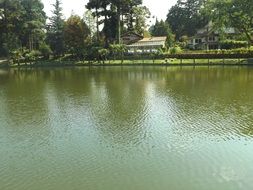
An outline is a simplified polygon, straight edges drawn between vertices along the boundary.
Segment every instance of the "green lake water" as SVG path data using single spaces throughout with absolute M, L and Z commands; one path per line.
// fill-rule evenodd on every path
M 109 67 L 87 68 L 78 68 L 13 69 L 7 70 L 0 70 L 0 190 L 248 190 L 253 189 L 253 67 L 247 67 Z

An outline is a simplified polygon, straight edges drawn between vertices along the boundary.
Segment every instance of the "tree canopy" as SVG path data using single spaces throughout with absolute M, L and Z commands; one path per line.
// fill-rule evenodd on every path
M 213 21 L 217 28 L 223 29 L 226 27 L 233 27 L 237 29 L 239 31 L 244 34 L 248 41 L 252 44 L 253 42 L 253 1 L 251 0 L 211 0 L 206 3 L 205 8 L 206 9 L 204 9 L 207 14 Z
M 61 4 L 60 0 L 56 0 L 55 3 L 54 5 L 53 3 L 54 10 L 52 11 L 53 15 L 50 19 L 49 17 L 50 23 L 48 26 L 47 33 L 47 41 L 51 48 L 53 52 L 56 56 L 61 55 L 63 54 L 65 50 L 64 37 L 64 23 L 62 11 Z
M 3 55 L 9 55 L 11 51 L 20 48 L 26 48 L 30 50 L 38 49 L 45 37 L 45 33 L 46 15 L 43 10 L 44 6 L 40 0 L 0 0 L 0 30 L 1 34 L 0 41 L 0 53 Z
M 123 32 L 129 31 L 133 31 L 137 33 L 142 34 L 147 26 L 146 23 L 147 20 L 150 16 L 150 12 L 148 8 L 142 5 L 142 0 L 89 0 L 88 5 L 87 3 L 86 8 L 92 11 L 94 16 L 96 17 L 96 22 L 97 30 L 98 32 L 101 24 L 104 26 L 102 31 L 105 37 L 105 41 L 108 43 L 111 42 L 116 41 L 120 42 L 120 39 Z M 99 32 L 97 37 L 99 40 Z
M 143 5 L 143 0 L 89 0 L 84 11 L 84 16 L 82 17 L 72 14 L 67 20 L 63 17 L 61 0 L 54 0 L 52 15 L 48 18 L 43 10 L 44 6 L 41 0 L 0 0 L 0 56 L 19 55 L 16 57 L 28 57 L 33 54 L 39 57 L 62 56 L 69 53 L 75 55 L 82 56 L 91 52 L 99 52 L 105 55 L 105 51 L 100 49 L 110 48 L 112 44 L 121 44 L 121 38 L 122 34 L 131 32 L 139 34 L 143 36 L 167 36 L 167 43 L 169 47 L 173 46 L 175 39 L 182 42 L 182 38 L 186 44 L 189 37 L 195 35 L 196 31 L 204 26 L 211 21 L 218 30 L 223 30 L 229 27 L 235 28 L 237 32 L 243 35 L 243 40 L 247 39 L 250 45 L 253 43 L 253 0 L 179 0 L 169 11 L 165 21 L 161 20 L 156 22 L 148 31 L 150 15 L 149 9 Z
M 179 40 L 183 35 L 191 36 L 195 34 L 196 30 L 208 23 L 208 21 L 205 15 L 201 14 L 201 10 L 204 5 L 205 0 L 178 0 L 178 2 L 170 9 L 168 14 L 167 17 L 167 21 L 169 24 L 171 28 L 173 33 L 176 34 L 176 38 Z

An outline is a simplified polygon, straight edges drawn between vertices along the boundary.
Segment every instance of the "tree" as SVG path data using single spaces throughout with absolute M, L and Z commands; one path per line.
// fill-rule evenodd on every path
M 107 49 L 101 48 L 103 49 L 99 49 L 98 52 L 99 57 L 99 61 L 102 60 L 103 64 L 104 64 L 107 59 L 107 57 L 109 54 L 109 50 Z
M 150 28 L 150 32 L 152 36 L 168 36 L 169 34 L 170 32 L 171 34 L 171 30 L 168 23 L 165 20 L 165 23 L 162 19 L 161 21 L 156 20 L 156 23 L 152 26 Z
M 69 19 L 66 21 L 65 26 L 64 32 L 65 42 L 67 48 L 70 52 L 71 53 L 79 57 L 79 58 L 83 57 L 84 52 L 86 47 L 88 38 L 90 34 L 90 32 L 87 25 L 86 24 L 79 16 L 75 15 L 71 15 Z
M 161 36 L 165 36 L 167 37 L 166 44 L 167 47 L 171 47 L 173 46 L 175 41 L 175 37 L 170 28 L 168 23 L 167 22 L 162 20 L 160 21 L 156 20 L 156 23 L 152 26 L 151 26 L 149 30 L 150 30 L 151 35 L 156 37 L 157 35 L 157 37 Z
M 109 48 L 112 55 L 113 55 L 113 58 L 115 61 L 116 57 L 120 57 L 122 63 L 123 61 L 123 56 L 126 51 L 126 47 L 122 44 L 111 44 Z
M 111 0 L 112 4 L 115 8 L 116 12 L 117 24 L 117 42 L 121 44 L 121 35 L 125 24 L 128 26 L 128 31 L 134 31 L 142 35 L 146 27 L 146 19 L 150 17 L 150 13 L 149 9 L 145 6 L 141 6 L 142 4 L 142 0 Z M 124 23 L 124 18 L 126 22 L 127 23 Z
M 84 21 L 87 25 L 90 31 L 91 37 L 92 38 L 96 33 L 96 24 L 95 17 L 93 16 L 91 11 L 89 10 L 87 10 L 84 14 L 83 21 L 84 19 Z
M 101 15 L 99 11 L 99 10 L 101 7 L 102 0 L 89 0 L 89 1 L 86 6 L 87 9 L 90 10 L 94 10 L 93 15 L 95 18 L 96 16 L 96 28 L 97 38 L 97 42 L 98 42 L 100 37 L 99 36 L 99 28 L 100 22 L 99 24 L 99 19 Z
M 141 34 L 143 34 L 145 30 L 148 26 L 147 24 L 147 20 L 149 19 L 151 14 L 149 9 L 145 6 L 138 6 L 133 8 L 133 12 L 132 16 L 133 18 L 134 24 L 131 25 L 133 25 L 133 29 L 136 33 Z
M 11 52 L 17 49 L 21 46 L 19 38 L 20 36 L 21 27 L 23 23 L 22 18 L 24 11 L 21 5 L 19 0 L 0 0 L 0 52 L 0 56 L 9 56 Z
M 0 0 L 0 34 L 1 32 L 0 41 L 0 54 L 7 56 L 13 51 L 26 48 L 31 51 L 35 49 L 39 49 L 40 44 L 44 43 L 45 35 L 45 31 L 46 15 L 43 10 L 44 6 L 40 0 Z
M 44 11 L 43 12 L 44 7 L 43 3 L 39 0 L 20 0 L 21 4 L 24 9 L 25 13 L 22 18 L 23 20 L 23 26 L 21 32 L 22 32 L 21 36 L 22 46 L 27 48 L 31 51 L 35 49 L 38 49 L 40 44 L 44 42 L 45 38 L 46 20 L 46 15 Z
M 49 59 L 51 54 L 52 54 L 52 50 L 51 50 L 50 46 L 44 43 L 42 45 L 41 43 L 39 50 L 44 59 Z
M 201 8 L 204 4 L 205 0 L 178 0 L 177 4 L 170 9 L 169 12 L 167 16 L 167 21 L 169 24 L 171 28 L 173 33 L 176 34 L 176 38 L 179 40 L 180 37 L 184 35 L 191 36 L 195 34 L 196 30 L 202 27 L 206 24 L 208 23 L 207 18 L 203 15 L 201 13 Z
M 99 42 L 99 26 L 103 24 L 104 26 L 102 33 L 104 36 L 105 42 L 105 46 L 108 46 L 109 42 L 116 41 L 121 44 L 121 39 L 122 31 L 135 31 L 142 34 L 146 26 L 146 21 L 150 14 L 150 13 L 147 7 L 141 5 L 143 0 L 90 0 L 86 6 L 87 9 L 93 11 L 93 14 L 96 18 L 97 32 L 97 38 Z
M 136 18 L 136 12 L 134 8 L 142 5 L 142 0 L 129 0 L 125 2 L 127 4 L 123 6 L 123 11 L 126 18 L 125 20 L 128 30 L 128 31 L 132 31 L 136 30 L 134 28 L 134 24 L 136 21 L 135 16 Z
M 211 17 L 216 27 L 217 28 L 221 29 L 225 29 L 227 27 L 233 27 L 245 35 L 247 39 L 250 44 L 253 44 L 253 1 L 251 0 L 222 0 L 224 1 L 218 0 L 211 0 L 206 3 L 205 8 L 205 12 L 206 14 Z
M 64 36 L 64 21 L 62 17 L 63 16 L 62 11 L 61 4 L 60 0 L 56 0 L 55 3 L 54 5 L 53 3 L 54 10 L 52 11 L 53 15 L 50 19 L 50 23 L 48 27 L 47 40 L 55 56 L 63 55 L 65 51 Z

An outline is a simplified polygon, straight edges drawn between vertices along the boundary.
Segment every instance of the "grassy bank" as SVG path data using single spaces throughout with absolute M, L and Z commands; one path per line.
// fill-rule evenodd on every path
M 158 59 L 154 60 L 148 59 L 144 59 L 142 60 L 116 60 L 94 61 L 88 61 L 66 60 L 53 60 L 41 61 L 37 61 L 30 63 L 11 64 L 9 67 L 46 67 L 53 66 L 57 67 L 68 66 L 141 66 L 139 65 L 153 66 L 200 66 L 225 65 L 231 66 L 242 65 L 252 65 L 252 63 L 250 63 L 245 59 Z

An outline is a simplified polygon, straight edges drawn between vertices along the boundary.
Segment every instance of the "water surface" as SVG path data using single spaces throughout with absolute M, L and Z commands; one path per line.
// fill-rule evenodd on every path
M 90 190 L 205 190 L 253 190 L 253 68 L 243 67 L 167 67 L 108 67 L 104 68 L 61 68 L 0 70 L 0 190 L 77 190 L 81 189 Z

